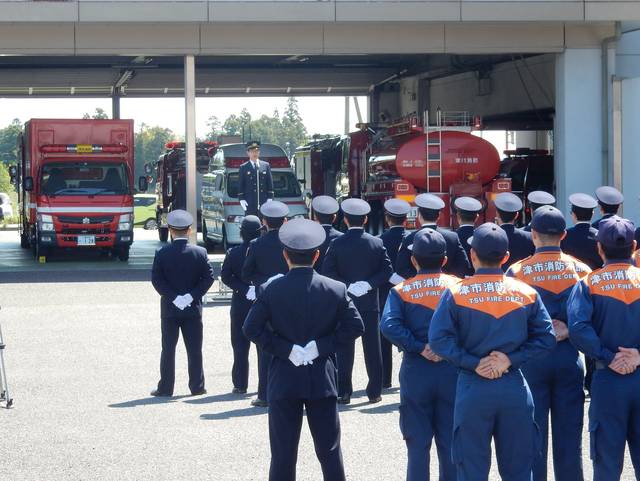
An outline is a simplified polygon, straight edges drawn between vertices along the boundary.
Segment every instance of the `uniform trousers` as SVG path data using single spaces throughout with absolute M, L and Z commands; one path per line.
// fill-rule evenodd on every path
M 181 330 L 188 360 L 189 388 L 192 393 L 201 392 L 205 387 L 202 352 L 203 332 L 203 323 L 200 317 L 184 319 L 161 318 L 162 348 L 160 366 L 161 379 L 158 384 L 158 392 L 169 394 L 173 394 L 175 375 L 175 352 L 180 332 Z
M 366 388 L 366 392 L 369 398 L 373 399 L 381 395 L 382 387 L 382 361 L 378 315 L 377 311 L 360 312 L 364 324 L 365 330 L 362 340 L 366 369 L 369 381 Z M 352 374 L 355 352 L 355 340 L 337 351 L 338 373 L 338 388 L 339 396 L 351 396 L 353 392 L 352 378 Z
M 551 417 L 553 465 L 555 481 L 583 481 L 582 456 L 582 434 L 584 410 L 584 367 L 578 352 L 569 341 L 565 340 L 559 343 L 549 354 L 535 359 L 523 366 L 522 370 L 532 393 L 535 409 L 535 420 L 540 429 L 541 455 L 533 464 L 533 481 L 547 481 L 547 459 L 549 428 L 549 413 Z
M 496 451 L 498 468 L 502 481 L 531 481 L 533 461 L 539 450 L 538 434 L 534 419 L 534 409 L 532 397 L 528 386 L 520 370 L 513 370 L 494 380 L 485 379 L 472 372 L 463 370 L 459 373 L 456 392 L 452 454 L 453 461 L 456 467 L 458 481 L 487 481 L 491 464 L 491 441 L 493 436 Z
M 236 299 L 235 294 L 231 306 L 230 313 L 231 323 L 230 327 L 231 341 L 233 353 L 232 380 L 234 388 L 246 390 L 248 386 L 250 341 L 246 337 L 242 331 L 242 327 L 245 319 L 253 303 L 244 299 Z
M 381 336 L 380 341 L 381 345 L 382 367 L 383 370 L 382 375 L 382 383 L 383 387 L 390 387 L 392 384 L 393 355 L 393 344 L 387 339 L 383 336 Z
M 307 419 L 314 444 L 316 454 L 321 466 L 324 481 L 345 481 L 345 476 L 340 443 L 340 428 L 336 398 L 330 397 L 310 400 L 306 399 L 285 399 L 269 400 L 269 429 L 271 452 L 271 462 L 269 476 L 269 481 L 296 481 L 296 467 L 298 448 L 303 418 L 303 407 L 306 412 Z
M 453 427 L 453 419 L 457 374 L 457 369 L 445 361 L 434 363 L 416 354 L 405 353 L 400 369 L 400 428 L 407 447 L 408 463 L 406 481 L 429 481 L 430 453 L 432 440 L 435 436 L 439 465 L 439 481 L 456 481 L 456 470 L 451 458 L 451 446 Z
M 589 414 L 590 448 L 594 471 L 594 481 L 616 481 L 620 479 L 624 461 L 625 445 L 628 441 L 630 457 L 635 471 L 635 479 L 640 479 L 640 369 L 629 375 L 620 375 L 605 367 L 597 366 L 592 382 L 592 391 Z
M 265 401 L 267 400 L 267 390 L 269 374 L 269 366 L 272 360 L 273 356 L 259 347 L 257 348 L 258 354 L 258 393 L 257 395 L 258 399 Z

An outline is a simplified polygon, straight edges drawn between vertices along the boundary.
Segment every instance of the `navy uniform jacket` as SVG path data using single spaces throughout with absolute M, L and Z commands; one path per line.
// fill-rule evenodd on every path
M 593 228 L 598 229 L 599 227 L 599 223 L 603 220 L 609 218 L 613 216 L 613 214 L 604 214 L 601 218 L 594 221 L 591 225 Z
M 505 271 L 513 264 L 534 254 L 535 250 L 531 233 L 525 231 L 517 228 L 512 224 L 502 224 L 501 227 L 507 234 L 509 241 L 509 248 L 510 256 L 507 262 L 502 267 L 503 271 Z
M 531 226 L 531 222 L 530 222 L 523 226 L 521 230 L 525 232 L 529 232 L 529 234 L 532 230 Z
M 608 365 L 612 362 L 619 347 L 640 348 L 640 276 L 640 270 L 629 262 L 617 261 L 612 263 L 606 263 L 604 267 L 593 272 L 575 286 L 569 300 L 569 333 L 571 342 L 587 356 Z
M 273 356 L 269 369 L 267 400 L 271 401 L 281 399 L 318 399 L 337 396 L 337 372 L 335 354 L 342 347 L 351 343 L 365 331 L 362 319 L 347 294 L 345 285 L 318 274 L 311 268 L 293 268 L 287 275 L 272 282 L 257 299 L 246 318 L 243 328 L 246 337 Z M 295 367 L 288 358 L 295 343 L 303 347 L 312 340 L 316 340 L 319 356 L 311 365 Z
M 367 233 L 361 228 L 353 228 L 331 242 L 323 263 L 322 271 L 324 275 L 348 285 L 358 281 L 367 281 L 373 288 L 365 295 L 352 298 L 359 312 L 379 312 L 378 289 L 386 283 L 393 273 L 392 266 L 383 244 L 382 240 Z
M 640 249 L 640 227 L 637 227 L 635 231 L 634 238 L 637 243 L 637 249 Z
M 437 231 L 445 238 L 447 249 L 446 253 L 448 260 L 443 269 L 443 271 L 461 278 L 471 274 L 472 270 L 470 262 L 457 234 L 455 232 L 429 224 L 425 224 L 421 228 L 431 228 Z M 395 272 L 406 279 L 416 276 L 416 271 L 411 262 L 411 252 L 407 247 L 412 244 L 416 231 L 414 231 L 406 236 L 401 245 L 396 261 L 395 268 Z
M 250 285 L 242 280 L 242 268 L 244 264 L 249 247 L 249 243 L 243 243 L 230 249 L 229 249 L 223 263 L 220 276 L 223 283 L 233 290 L 232 303 L 232 308 L 236 303 L 238 307 L 244 307 L 248 310 L 252 302 L 245 298 L 250 286 Z
M 249 204 L 246 213 L 248 215 L 252 214 L 257 216 L 260 206 L 265 203 L 268 198 L 274 198 L 274 192 L 270 163 L 259 160 L 259 192 L 256 170 L 250 160 L 240 166 L 239 171 L 238 200 L 244 200 Z
M 456 231 L 459 238 L 460 242 L 464 249 L 467 255 L 469 262 L 471 262 L 470 251 L 471 247 L 468 243 L 468 239 L 472 236 L 476 226 L 467 224 L 465 225 L 461 225 Z
M 403 226 L 394 226 L 382 233 L 379 237 L 382 241 L 393 267 L 395 265 L 399 249 L 405 234 L 405 230 Z M 387 282 L 379 288 L 379 297 L 380 309 L 383 309 L 389 292 L 393 285 Z
M 561 243 L 561 247 L 564 252 L 578 259 L 588 265 L 592 270 L 597 269 L 602 267 L 603 261 L 598 253 L 597 246 L 597 242 L 596 238 L 598 231 L 587 222 L 581 222 L 566 230 L 567 234 Z
M 474 371 L 482 358 L 494 351 L 499 351 L 507 355 L 511 362 L 511 369 L 519 369 L 525 362 L 554 348 L 556 341 L 551 319 L 537 292 L 531 287 L 518 280 L 504 276 L 500 269 L 478 269 L 474 276 L 461 281 L 446 290 L 431 320 L 429 331 L 430 347 L 435 353 L 448 360 L 457 367 L 469 371 Z
M 213 270 L 208 260 L 207 251 L 202 247 L 190 245 L 186 239 L 178 239 L 156 251 L 152 268 L 152 283 L 157 292 L 161 295 L 161 318 L 186 319 L 202 316 L 202 298 L 214 282 Z M 177 296 L 190 294 L 193 299 L 192 304 L 181 311 L 172 302 Z
M 321 273 L 322 271 L 322 264 L 324 260 L 325 255 L 331 241 L 336 238 L 343 234 L 331 225 L 327 225 L 323 224 L 322 226 L 325 230 L 326 234 L 326 238 L 324 242 L 319 249 L 320 255 L 314 266 L 316 272 Z
M 241 277 L 244 282 L 255 286 L 259 286 L 265 282 L 271 277 L 277 274 L 284 274 L 288 272 L 288 266 L 283 255 L 283 248 L 278 236 L 278 230 L 271 230 L 262 236 L 251 241 L 241 273 Z

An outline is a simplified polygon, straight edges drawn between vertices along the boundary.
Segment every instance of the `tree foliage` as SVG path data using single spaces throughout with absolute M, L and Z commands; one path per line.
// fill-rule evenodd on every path
M 104 109 L 100 108 L 96 108 L 93 114 L 87 113 L 84 114 L 82 118 L 85 119 L 108 119 L 110 118 L 108 114 L 106 113 Z
M 20 119 L 14 119 L 9 125 L 1 129 L 0 130 L 0 159 L 5 164 L 16 164 L 18 156 L 17 144 L 19 135 L 22 130 L 22 125 Z
M 170 129 L 157 126 L 149 126 L 142 123 L 139 131 L 135 133 L 135 178 L 144 175 L 144 164 L 148 162 L 155 162 L 165 149 L 165 144 L 170 141 L 176 139 L 173 133 Z

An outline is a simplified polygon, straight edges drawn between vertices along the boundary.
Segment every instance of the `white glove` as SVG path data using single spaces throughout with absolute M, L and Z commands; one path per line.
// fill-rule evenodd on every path
M 363 295 L 364 295 L 364 293 L 360 285 L 359 286 L 357 282 L 349 285 L 347 289 L 347 292 L 351 295 L 355 297 L 359 297 Z
M 313 360 L 319 357 L 319 353 L 316 342 L 315 340 L 311 341 L 304 347 L 305 355 L 303 363 L 306 365 L 309 364 L 313 364 Z
M 289 355 L 288 359 L 291 361 L 293 365 L 297 367 L 303 364 L 305 359 L 306 353 L 304 348 L 298 345 L 294 345 Z
M 255 286 L 250 286 L 247 292 L 246 297 L 247 300 L 252 301 L 256 300 L 256 290 Z
M 277 279 L 284 276 L 283 274 L 279 273 L 269 278 L 261 287 L 264 289 L 272 282 Z
M 359 281 L 358 284 L 360 284 L 360 285 L 363 290 L 365 294 L 372 290 L 372 286 L 367 282 L 365 281 Z
M 188 293 L 182 296 L 182 297 L 186 303 L 185 307 L 191 305 L 193 301 L 193 296 L 192 298 L 191 294 Z
M 240 200 L 240 204 L 244 211 L 246 211 L 248 207 L 248 204 L 246 200 Z
M 267 198 L 266 202 L 270 202 L 274 199 L 269 198 Z
M 183 297 L 184 296 L 177 296 L 173 301 L 173 303 L 178 309 L 183 310 L 185 309 L 187 305 L 188 305 Z
M 404 281 L 406 279 L 394 272 L 390 278 L 389 278 L 388 282 L 394 285 L 396 285 Z

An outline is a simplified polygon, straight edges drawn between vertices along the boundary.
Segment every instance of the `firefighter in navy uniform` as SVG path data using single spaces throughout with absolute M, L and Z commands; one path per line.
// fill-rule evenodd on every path
M 418 211 L 418 216 L 417 220 L 421 228 L 431 228 L 439 232 L 445 239 L 447 243 L 447 262 L 443 268 L 443 271 L 461 278 L 472 273 L 472 268 L 464 248 L 461 244 L 457 234 L 452 231 L 438 227 L 437 222 L 441 211 L 445 205 L 441 198 L 429 193 L 424 193 L 416 196 L 415 201 Z M 402 243 L 396 260 L 395 271 L 398 275 L 406 279 L 416 275 L 416 271 L 411 262 L 411 254 L 407 246 L 412 244 L 415 231 L 406 236 Z
M 206 394 L 202 355 L 203 328 L 202 319 L 202 298 L 214 282 L 214 277 L 205 248 L 189 245 L 188 240 L 193 220 L 189 213 L 183 210 L 174 210 L 168 214 L 167 221 L 172 239 L 171 243 L 159 249 L 155 254 L 152 270 L 152 284 L 161 297 L 161 318 L 162 348 L 160 366 L 160 380 L 156 389 L 150 394 L 154 396 L 173 396 L 175 372 L 175 352 L 180 330 L 185 344 L 188 360 L 189 386 L 192 395 Z
M 403 351 L 403 358 L 400 370 L 400 427 L 407 446 L 407 481 L 429 481 L 429 457 L 432 440 L 435 436 L 440 470 L 440 481 L 456 481 L 455 468 L 451 460 L 451 440 L 453 429 L 453 413 L 457 375 L 456 367 L 433 353 L 429 345 L 428 331 L 432 315 L 445 289 L 460 280 L 441 272 L 441 268 L 446 260 L 446 242 L 443 236 L 429 227 L 416 233 L 411 249 L 413 262 L 418 270 L 417 276 L 400 283 L 391 290 L 382 317 L 380 326 L 382 334 Z
M 459 369 L 455 399 L 452 455 L 459 481 L 487 481 L 491 463 L 491 440 L 494 439 L 499 471 L 502 479 L 512 481 L 531 481 L 533 463 L 536 456 L 537 430 L 535 425 L 533 400 L 520 368 L 535 357 L 550 352 L 556 343 L 551 320 L 537 292 L 522 282 L 505 276 L 500 266 L 508 259 L 508 236 L 497 224 L 486 223 L 476 229 L 471 240 L 471 254 L 476 274 L 451 286 L 445 292 L 433 315 L 429 329 L 429 345 L 434 353 L 450 362 Z
M 589 415 L 589 429 L 591 440 L 591 456 L 595 481 L 619 481 L 622 472 L 625 455 L 625 443 L 629 445 L 629 454 L 635 470 L 635 480 L 640 478 L 640 354 L 640 269 L 632 265 L 631 256 L 635 246 L 633 224 L 629 221 L 613 215 L 599 224 L 598 240 L 599 250 L 605 260 L 604 268 L 595 271 L 576 285 L 569 299 L 569 334 L 571 342 L 586 355 L 596 359 L 596 370 L 593 377 Z
M 314 269 L 320 274 L 324 257 L 331 241 L 343 234 L 333 227 L 336 220 L 336 215 L 339 210 L 338 202 L 333 197 L 322 195 L 314 198 L 311 203 L 313 220 L 321 224 L 325 231 L 326 235 L 326 239 L 319 248 L 320 254 L 318 261 L 314 264 Z
M 285 223 L 289 210 L 285 203 L 278 201 L 272 201 L 262 205 L 261 209 L 262 221 L 267 230 L 265 234 L 250 242 L 246 257 L 241 273 L 241 279 L 246 283 L 255 287 L 256 295 L 259 295 L 261 289 L 273 278 L 285 274 L 288 270 L 287 264 L 282 254 L 282 248 L 278 235 L 279 228 Z M 267 384 L 268 372 L 271 356 L 268 352 L 258 349 L 258 370 L 259 378 L 257 398 L 250 403 L 254 406 L 259 407 L 266 407 Z
M 531 192 L 527 195 L 527 199 L 531 216 L 532 218 L 536 210 L 541 207 L 546 206 L 553 206 L 556 202 L 556 198 L 551 194 L 545 191 L 536 190 Z M 521 229 L 527 232 L 531 232 L 531 221 Z
M 624 198 L 621 192 L 614 187 L 608 186 L 602 186 L 597 188 L 595 192 L 599 207 L 602 214 L 602 217 L 593 222 L 592 225 L 595 229 L 599 229 L 599 224 L 601 221 L 614 216 L 618 213 L 620 206 L 624 203 Z
M 577 350 L 568 339 L 567 314 L 567 301 L 574 286 L 592 271 L 587 265 L 561 251 L 560 243 L 565 234 L 566 224 L 563 214 L 553 206 L 542 206 L 535 211 L 531 223 L 532 235 L 536 250 L 533 256 L 512 265 L 507 272 L 507 276 L 515 277 L 532 287 L 538 292 L 553 322 L 557 345 L 552 352 L 525 365 L 522 369 L 532 394 L 535 408 L 535 417 L 541 433 L 542 456 L 536 459 L 533 468 L 533 481 L 547 481 L 548 423 L 551 414 L 553 464 L 556 481 L 583 481 L 582 458 L 582 434 L 584 411 L 584 366 Z
M 348 231 L 343 235 L 333 240 L 328 248 L 323 265 L 322 274 L 342 282 L 348 286 L 348 292 L 364 322 L 365 330 L 362 340 L 366 369 L 369 381 L 365 389 L 370 403 L 381 402 L 382 380 L 382 363 L 379 326 L 379 306 L 378 289 L 386 283 L 393 273 L 391 263 L 381 240 L 365 232 L 364 227 L 371 209 L 368 203 L 361 199 L 351 198 L 343 201 L 341 205 Z M 352 342 L 343 345 L 337 352 L 338 368 L 338 403 L 349 404 L 353 390 L 352 373 L 356 343 Z
M 571 212 L 574 223 L 573 227 L 567 229 L 567 235 L 562 241 L 561 247 L 564 252 L 580 260 L 589 266 L 593 270 L 603 267 L 603 262 L 598 252 L 597 245 L 597 230 L 591 226 L 591 220 L 595 208 L 598 205 L 596 200 L 588 194 L 580 193 L 575 193 L 569 196 L 569 201 L 571 205 Z
M 260 218 L 250 215 L 243 219 L 240 229 L 240 233 L 243 243 L 230 249 L 227 253 L 221 269 L 221 279 L 223 283 L 233 290 L 230 312 L 231 324 L 230 328 L 233 357 L 232 375 L 233 393 L 240 394 L 246 394 L 248 385 L 250 341 L 243 334 L 242 327 L 247 314 L 256 296 L 254 286 L 242 281 L 242 270 L 250 242 L 260 236 L 262 227 Z
M 400 246 L 405 235 L 405 230 L 404 225 L 411 207 L 409 203 L 401 199 L 390 199 L 384 202 L 385 215 L 385 219 L 388 229 L 379 236 L 382 241 L 393 266 L 395 263 Z M 390 388 L 392 385 L 393 352 L 392 345 L 386 337 L 381 336 L 381 346 L 383 373 L 383 388 Z M 379 303 L 381 312 L 385 305 L 390 289 L 395 285 L 404 280 L 394 272 L 388 282 L 379 288 Z
M 501 266 L 505 272 L 511 264 L 531 256 L 535 251 L 535 247 L 532 240 L 531 234 L 521 229 L 516 228 L 515 223 L 520 215 L 523 205 L 519 197 L 514 194 L 509 192 L 498 194 L 494 200 L 497 216 L 496 221 L 506 233 L 509 241 L 509 251 L 510 255 L 507 261 Z
M 345 477 L 340 444 L 340 428 L 336 399 L 337 393 L 336 352 L 347 345 L 351 345 L 364 331 L 363 323 L 353 303 L 349 298 L 345 285 L 316 273 L 312 267 L 319 255 L 319 249 L 326 235 L 321 226 L 307 219 L 294 219 L 280 229 L 279 238 L 283 246 L 289 271 L 285 276 L 273 281 L 258 298 L 248 315 L 244 325 L 245 335 L 274 357 L 269 370 L 268 396 L 269 408 L 268 416 L 271 453 L 270 481 L 294 481 L 296 477 L 296 462 L 304 409 L 325 481 L 345 481 Z
M 260 145 L 260 141 L 251 141 L 246 143 L 249 160 L 241 165 L 239 169 L 238 197 L 246 215 L 254 215 L 259 216 L 261 206 L 265 203 L 272 200 L 274 196 L 274 191 L 273 182 L 270 164 L 259 159 Z
M 468 240 L 473 234 L 478 217 L 483 208 L 482 203 L 475 198 L 462 196 L 455 199 L 454 204 L 457 219 L 459 227 L 456 231 L 460 240 L 461 244 L 465 250 L 468 259 L 470 259 L 470 245 L 468 244 Z

